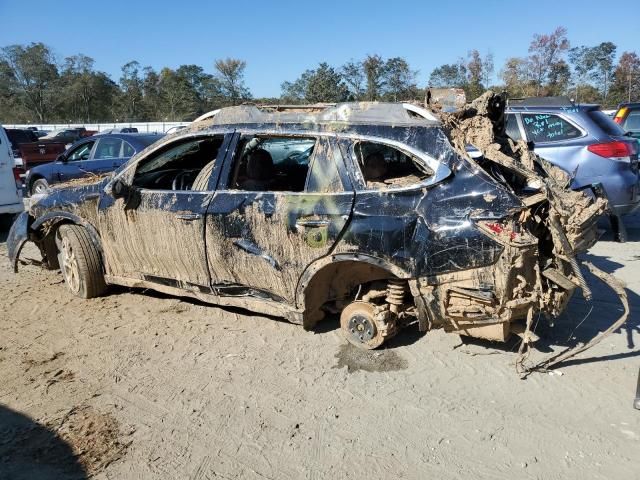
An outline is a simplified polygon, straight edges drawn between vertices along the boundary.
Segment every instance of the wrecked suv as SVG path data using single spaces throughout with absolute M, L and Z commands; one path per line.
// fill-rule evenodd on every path
M 578 285 L 589 293 L 574 256 L 596 242 L 596 220 L 607 206 L 604 199 L 569 190 L 567 175 L 504 136 L 504 101 L 490 93 L 456 113 L 438 113 L 408 104 L 358 103 L 284 110 L 243 106 L 223 109 L 140 152 L 114 174 L 93 182 L 86 180 L 56 187 L 38 199 L 15 221 L 8 239 L 9 255 L 17 272 L 21 247 L 28 239 L 37 245 L 48 268 L 60 268 L 68 288 L 80 298 L 101 296 L 109 284 L 139 287 L 279 316 L 310 329 L 328 313 L 339 314 L 341 327 L 348 341 L 363 348 L 377 348 L 403 326 L 417 323 L 422 332 L 433 328 L 495 340 L 505 340 L 510 333 L 530 334 L 534 312 L 557 317 Z M 484 154 L 478 161 L 467 156 L 464 148 L 471 143 Z

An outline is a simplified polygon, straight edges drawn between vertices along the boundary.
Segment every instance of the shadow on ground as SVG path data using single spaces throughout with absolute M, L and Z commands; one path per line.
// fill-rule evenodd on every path
M 70 445 L 60 438 L 55 432 L 31 419 L 0 404 L 0 478 L 18 480 L 49 480 L 80 479 L 88 478 L 87 473 L 76 457 Z

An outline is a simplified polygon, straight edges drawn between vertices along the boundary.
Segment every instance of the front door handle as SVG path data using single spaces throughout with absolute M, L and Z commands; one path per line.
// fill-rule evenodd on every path
M 295 222 L 297 226 L 304 227 L 315 228 L 328 226 L 330 224 L 329 220 L 307 219 L 299 219 Z
M 182 214 L 176 214 L 176 218 L 182 220 L 189 221 L 193 221 L 198 220 L 202 218 L 202 215 L 198 213 L 186 213 Z

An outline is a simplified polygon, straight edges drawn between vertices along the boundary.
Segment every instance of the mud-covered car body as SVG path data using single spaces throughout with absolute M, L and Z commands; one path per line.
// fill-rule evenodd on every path
M 382 339 L 392 336 L 399 324 L 415 319 L 423 330 L 438 327 L 468 335 L 503 340 L 515 329 L 512 324 L 538 311 L 556 317 L 581 279 L 573 256 L 596 242 L 595 223 L 605 204 L 559 186 L 540 166 L 530 166 L 480 165 L 464 154 L 465 141 L 452 146 L 450 122 L 443 124 L 431 115 L 420 116 L 399 104 L 343 104 L 313 113 L 267 112 L 252 106 L 225 108 L 213 117 L 167 137 L 133 157 L 119 172 L 98 182 L 59 186 L 38 200 L 15 222 L 8 239 L 9 255 L 17 270 L 19 252 L 27 239 L 36 242 L 48 264 L 55 266 L 55 229 L 70 222 L 84 227 L 100 255 L 106 283 L 149 288 L 223 305 L 234 305 L 269 314 L 311 327 L 328 312 L 339 312 L 355 305 L 342 327 L 355 333 L 355 341 L 372 342 L 371 324 Z M 301 155 L 300 149 L 270 170 L 272 177 L 256 188 L 249 172 L 252 156 L 271 140 L 315 141 L 310 155 Z M 370 181 L 372 158 L 395 171 L 412 171 L 408 177 Z M 553 210 L 560 191 L 571 194 L 572 212 Z M 187 155 L 163 164 L 164 159 L 184 150 L 210 156 L 198 162 Z M 295 165 L 297 182 L 287 180 L 283 165 Z M 507 171 L 520 180 L 507 183 Z M 297 175 L 306 161 L 304 177 Z

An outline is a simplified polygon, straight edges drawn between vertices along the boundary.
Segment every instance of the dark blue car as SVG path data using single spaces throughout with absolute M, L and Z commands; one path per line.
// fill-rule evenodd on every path
M 164 136 L 157 134 L 108 134 L 88 137 L 77 141 L 54 162 L 38 166 L 28 171 L 25 180 L 25 186 L 28 194 L 44 193 L 50 185 L 94 174 L 100 175 L 117 169 L 134 155 Z

